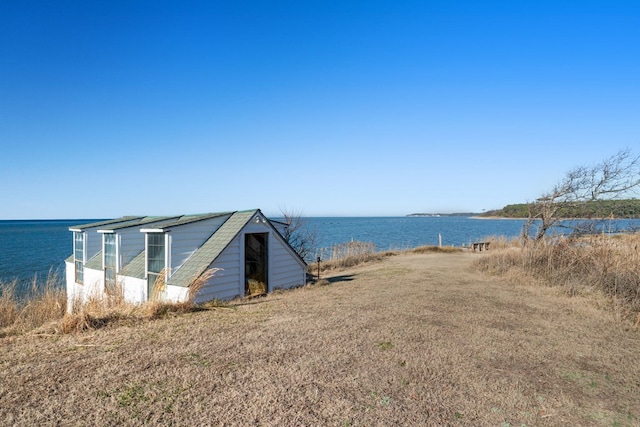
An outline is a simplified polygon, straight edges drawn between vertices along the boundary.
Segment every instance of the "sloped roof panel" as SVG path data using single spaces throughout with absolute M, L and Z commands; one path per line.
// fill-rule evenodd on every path
M 223 212 L 219 213 L 212 213 L 192 215 L 185 215 L 178 217 L 173 218 L 155 225 L 154 228 L 162 229 L 166 229 L 208 219 L 219 217 L 232 215 L 234 212 Z
M 124 267 L 123 267 L 119 273 L 119 275 L 141 279 L 145 279 L 145 251 L 143 250 L 137 255 Z
M 176 272 L 172 276 L 167 283 L 170 285 L 183 286 L 188 287 L 192 281 L 203 273 L 207 269 L 259 210 L 245 211 L 235 212 Z
M 95 270 L 100 270 L 103 268 L 102 261 L 102 251 L 100 251 L 93 257 L 85 263 L 85 268 L 89 268 Z

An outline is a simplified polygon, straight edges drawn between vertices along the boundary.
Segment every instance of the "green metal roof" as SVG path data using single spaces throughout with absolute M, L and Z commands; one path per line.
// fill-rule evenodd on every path
M 89 268 L 95 270 L 102 270 L 103 267 L 102 262 L 102 251 L 100 251 L 93 257 L 84 264 L 85 268 Z
M 146 253 L 143 249 L 140 253 L 125 266 L 123 267 L 119 273 L 119 275 L 143 279 L 145 278 L 145 255 Z
M 174 217 L 168 216 L 148 216 L 132 219 L 131 221 L 127 221 L 116 224 L 112 226 L 106 226 L 101 228 L 101 230 L 113 231 L 133 227 L 138 227 L 172 219 L 177 219 L 181 217 L 175 215 Z
M 74 226 L 69 227 L 70 230 L 73 229 L 81 230 L 89 228 L 99 227 L 123 222 L 126 221 L 131 221 L 131 220 L 143 218 L 139 216 L 125 216 L 120 218 L 112 219 L 91 223 Z
M 167 229 L 173 227 L 187 224 L 208 219 L 225 216 L 232 215 L 234 212 L 222 212 L 220 213 L 212 213 L 192 215 L 185 215 L 178 217 L 172 218 L 168 220 L 154 226 L 154 228 L 161 229 Z
M 241 211 L 233 213 L 229 219 L 177 270 L 167 282 L 170 285 L 182 286 L 186 287 L 190 285 L 193 280 L 201 275 L 215 260 L 238 234 L 242 229 L 260 210 L 251 210 L 249 211 Z

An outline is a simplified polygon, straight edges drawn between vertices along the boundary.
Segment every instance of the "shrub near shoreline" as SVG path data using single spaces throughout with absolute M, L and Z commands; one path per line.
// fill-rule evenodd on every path
M 39 327 L 48 322 L 62 318 L 66 311 L 66 293 L 57 272 L 50 271 L 44 283 L 35 276 L 27 293 L 22 299 L 17 296 L 18 280 L 8 283 L 0 283 L 0 336 L 21 334 Z
M 595 235 L 583 237 L 566 237 L 549 239 L 517 248 L 513 246 L 487 253 L 475 263 L 483 271 L 503 275 L 508 275 L 510 279 L 525 283 L 535 282 L 560 287 L 568 295 L 586 294 L 595 290 L 609 297 L 621 317 L 634 321 L 636 326 L 640 325 L 640 233 L 630 235 Z
M 431 245 L 421 246 L 407 250 L 389 250 L 377 253 L 375 244 L 371 242 L 352 241 L 339 244 L 335 244 L 330 250 L 325 250 L 319 254 L 321 259 L 320 270 L 322 271 L 349 268 L 362 264 L 370 262 L 380 261 L 387 257 L 398 255 L 402 253 L 415 253 L 419 254 L 430 253 L 448 253 L 463 252 L 462 248 L 451 246 L 437 246 Z M 311 274 L 317 274 L 317 263 L 309 263 L 307 271 Z

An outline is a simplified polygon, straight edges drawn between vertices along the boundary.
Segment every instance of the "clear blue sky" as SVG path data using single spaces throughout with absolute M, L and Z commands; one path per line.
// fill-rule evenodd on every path
M 260 208 L 270 216 L 286 208 L 311 216 L 352 216 L 403 215 L 414 212 L 480 211 L 533 200 L 575 166 L 595 163 L 625 148 L 640 149 L 640 1 L 202 1 L 0 1 L 0 219 L 47 218 L 102 218 L 133 214 L 176 214 Z

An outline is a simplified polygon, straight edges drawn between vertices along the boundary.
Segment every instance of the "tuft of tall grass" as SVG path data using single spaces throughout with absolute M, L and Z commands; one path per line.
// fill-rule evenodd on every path
M 497 236 L 491 235 L 493 236 L 488 236 L 482 239 L 482 240 L 490 243 L 489 250 L 494 250 L 501 249 L 517 247 L 522 247 L 522 239 L 517 237 L 515 238 L 508 238 L 504 236 Z
M 18 303 L 16 299 L 16 293 L 17 281 L 15 280 L 10 283 L 0 283 L 0 328 L 4 328 L 13 325 L 20 311 Z
M 328 252 L 328 256 L 322 260 L 321 267 L 321 271 L 346 268 L 351 267 L 368 262 L 380 260 L 390 255 L 390 252 L 376 252 L 375 244 L 371 242 L 352 241 L 334 245 Z M 311 273 L 317 272 L 317 264 L 310 263 L 308 270 Z
M 0 326 L 2 335 L 9 335 L 20 334 L 39 327 L 51 321 L 59 319 L 63 316 L 66 310 L 66 292 L 57 271 L 51 270 L 43 282 L 36 276 L 32 279 L 31 284 L 25 295 L 19 297 L 17 293 L 18 281 L 0 284 Z
M 415 248 L 410 251 L 418 254 L 433 253 L 454 253 L 463 252 L 462 248 L 451 246 L 438 246 L 429 245 L 425 246 L 420 246 Z
M 574 237 L 554 238 L 518 247 L 507 247 L 503 249 L 488 252 L 476 261 L 478 267 L 482 270 L 499 274 L 509 274 L 513 278 L 532 278 L 552 286 L 559 286 L 570 296 L 594 290 L 601 292 L 624 306 L 629 315 L 637 315 L 640 311 L 640 234 L 612 236 L 598 235 L 582 237 Z
M 58 331 L 62 333 L 72 333 L 101 328 L 114 323 L 128 323 L 157 319 L 170 314 L 183 314 L 196 310 L 198 306 L 195 302 L 197 294 L 202 288 L 215 274 L 220 269 L 212 268 L 192 280 L 188 290 L 186 301 L 174 302 L 166 300 L 166 283 L 165 274 L 161 273 L 157 279 L 150 300 L 142 304 L 135 304 L 125 301 L 122 285 L 118 284 L 113 291 L 104 298 L 93 298 L 86 302 L 73 305 L 79 308 L 72 313 L 67 314 L 58 322 Z
M 171 313 L 180 314 L 196 310 L 197 306 L 195 302 L 197 294 L 219 269 L 210 269 L 191 281 L 186 301 L 174 302 L 164 300 L 164 275 L 159 278 L 150 301 L 142 304 L 133 304 L 125 300 L 122 284 L 118 283 L 115 287 L 99 297 L 93 297 L 86 301 L 74 301 L 72 313 L 67 313 L 66 306 L 67 301 L 66 292 L 57 272 L 50 272 L 44 283 L 39 282 L 36 276 L 33 280 L 29 292 L 22 298 L 17 297 L 17 280 L 7 284 L 0 284 L 0 336 L 22 334 L 38 328 L 51 322 L 55 323 L 52 332 L 63 333 L 72 333 L 98 329 L 114 323 L 129 323 L 155 319 Z

